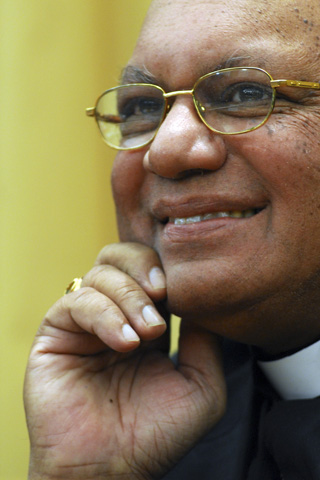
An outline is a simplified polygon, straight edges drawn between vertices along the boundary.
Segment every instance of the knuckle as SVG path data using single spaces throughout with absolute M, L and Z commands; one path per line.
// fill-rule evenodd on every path
M 101 283 L 105 283 L 106 279 L 115 271 L 114 267 L 107 265 L 96 265 L 84 276 L 82 282 L 82 286 L 90 286 L 95 289 L 99 291 L 99 285 L 101 285 Z
M 97 291 L 93 288 L 88 286 L 85 286 L 74 292 L 74 305 L 76 306 L 80 305 L 80 308 L 89 304 L 95 303 L 97 299 L 95 294 L 96 292 Z
M 117 245 L 116 243 L 105 245 L 99 253 L 95 262 L 95 266 L 100 265 L 106 264 L 110 262 L 110 260 L 115 252 Z
M 120 302 L 129 302 L 133 300 L 138 301 L 136 300 L 141 299 L 142 295 L 141 289 L 138 285 L 123 283 L 124 284 L 119 284 L 116 289 L 116 291 L 117 297 Z
M 125 271 L 129 271 L 132 265 L 145 264 L 153 264 L 155 263 L 160 265 L 160 261 L 158 255 L 151 247 L 135 242 L 124 242 L 120 243 L 115 243 L 105 246 L 100 252 L 96 260 L 95 265 L 104 265 L 108 264 L 116 266 Z
M 109 325 L 110 327 L 111 319 L 114 321 L 115 317 L 116 317 L 120 318 L 119 311 L 117 307 L 115 305 L 111 304 L 106 304 L 101 307 L 101 308 L 97 314 L 94 323 L 94 327 L 95 333 L 99 333 L 100 328 L 104 328 Z
M 88 317 L 88 322 L 91 326 L 91 333 L 97 334 L 97 328 L 103 324 L 105 325 L 106 319 L 114 319 L 120 315 L 119 309 L 110 298 L 104 296 L 91 287 L 87 287 L 77 291 L 77 296 L 75 299 L 71 312 L 72 316 L 77 315 L 78 311 L 86 312 L 86 316 Z
M 84 283 L 86 287 L 102 293 L 106 296 L 116 300 L 116 302 L 127 302 L 134 299 L 136 300 L 145 298 L 145 294 L 142 289 L 139 283 L 137 283 L 136 279 L 112 266 L 100 265 L 101 266 L 94 267 L 84 279 Z

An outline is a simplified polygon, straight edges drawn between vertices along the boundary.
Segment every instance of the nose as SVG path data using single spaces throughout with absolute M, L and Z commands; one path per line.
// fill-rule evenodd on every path
M 175 179 L 201 171 L 212 171 L 217 170 L 222 167 L 226 159 L 227 152 L 223 136 L 214 133 L 201 121 L 197 114 L 191 98 L 181 97 L 176 99 L 144 157 L 143 163 L 145 169 L 163 177 Z

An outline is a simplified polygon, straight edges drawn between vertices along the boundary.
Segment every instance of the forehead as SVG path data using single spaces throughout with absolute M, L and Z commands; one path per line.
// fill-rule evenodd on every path
M 155 0 L 151 5 L 130 64 L 145 68 L 158 77 L 174 78 L 177 82 L 181 81 L 181 86 L 195 77 L 225 65 L 229 59 L 242 58 L 247 65 L 251 64 L 272 70 L 271 75 L 280 75 L 283 67 L 285 75 L 289 66 L 291 75 L 303 75 L 303 79 L 320 79 L 320 1 L 266 0 L 208 0 L 204 1 L 184 0 Z M 179 80 L 179 71 L 183 77 Z M 186 78 L 187 71 L 191 79 Z
M 220 25 L 228 30 L 236 25 L 240 31 L 246 32 L 248 30 L 260 31 L 261 26 L 266 29 L 281 29 L 282 33 L 288 35 L 304 32 L 312 32 L 313 27 L 319 27 L 320 4 L 318 0 L 268 0 L 154 0 L 151 4 L 144 27 L 151 23 L 153 28 L 162 29 L 169 26 L 186 29 L 196 25 L 200 30 L 203 25 L 215 28 Z

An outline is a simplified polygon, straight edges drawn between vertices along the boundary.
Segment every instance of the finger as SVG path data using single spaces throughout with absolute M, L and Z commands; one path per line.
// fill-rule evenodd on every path
M 201 400 L 202 404 L 206 404 L 206 409 L 207 421 L 213 425 L 224 414 L 226 402 L 226 390 L 219 339 L 216 335 L 200 327 L 191 321 L 187 321 L 181 320 L 178 359 L 178 370 L 191 382 L 195 384 L 194 395 L 196 404 L 199 405 Z
M 171 335 L 171 319 L 167 312 L 166 308 L 161 304 L 156 305 L 158 311 L 163 314 L 166 319 L 166 330 L 161 335 L 156 338 L 151 340 L 145 341 L 141 338 L 141 347 L 145 350 L 156 350 L 160 351 L 165 354 L 168 355 L 170 351 Z
M 165 277 L 160 260 L 156 252 L 152 249 L 144 245 L 137 243 L 119 243 L 108 245 L 103 248 L 96 261 L 96 265 L 112 265 L 132 277 L 147 293 L 154 301 L 164 300 L 166 294 L 166 282 Z
M 121 311 L 124 316 L 140 337 L 144 340 L 150 340 L 155 338 L 164 333 L 166 326 L 165 319 L 161 316 L 150 298 L 137 282 L 125 273 L 110 265 L 100 265 L 93 268 L 83 279 L 83 286 L 89 286 L 108 297 Z
M 80 290 L 64 296 L 49 310 L 39 330 L 37 337 L 37 348 L 44 352 L 63 353 L 82 355 L 97 353 L 104 350 L 108 347 L 119 352 L 124 352 L 132 350 L 138 347 L 140 343 L 140 338 L 132 328 L 119 308 L 108 298 L 104 295 L 91 288 L 81 288 Z

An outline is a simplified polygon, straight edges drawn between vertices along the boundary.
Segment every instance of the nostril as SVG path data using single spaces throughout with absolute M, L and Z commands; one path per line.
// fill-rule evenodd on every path
M 199 176 L 203 176 L 208 173 L 210 173 L 210 170 L 206 169 L 196 168 L 192 169 L 190 169 L 179 172 L 179 173 L 175 178 L 176 180 L 190 178 L 188 177 Z

